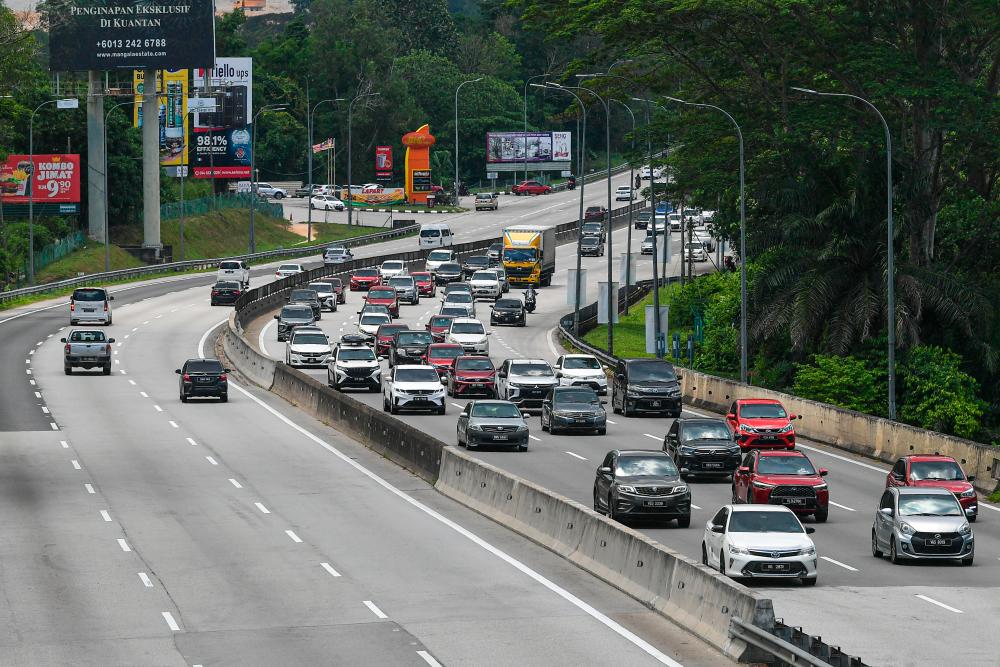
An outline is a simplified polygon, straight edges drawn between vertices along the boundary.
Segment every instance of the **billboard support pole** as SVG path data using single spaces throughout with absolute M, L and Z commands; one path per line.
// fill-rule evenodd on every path
M 306 109 L 310 111 L 307 121 L 307 132 L 308 136 L 307 145 L 307 161 L 308 177 L 307 204 L 307 243 L 312 241 L 311 233 L 312 229 L 312 204 L 311 200 L 313 195 L 313 121 L 310 103 L 310 92 L 307 77 L 306 96 Z
M 158 257 L 161 246 L 160 231 L 160 157 L 159 153 L 160 133 L 160 121 L 158 103 L 157 69 L 145 68 L 144 73 L 142 144 L 143 152 L 142 163 L 143 185 L 143 248 L 155 248 Z
M 88 96 L 87 100 L 88 174 L 87 184 L 88 190 L 88 236 L 99 242 L 104 242 L 106 213 L 104 209 L 106 198 L 104 194 L 108 187 L 106 171 L 99 171 L 100 165 L 106 165 L 106 134 L 104 124 L 105 117 L 103 108 L 104 100 L 100 71 L 88 71 Z
M 110 233 L 108 217 L 108 190 L 107 186 L 108 182 L 107 151 L 106 145 L 107 141 L 107 126 L 111 113 L 120 107 L 130 104 L 135 104 L 134 100 L 118 103 L 108 110 L 107 114 L 102 114 L 103 122 L 103 126 L 102 145 L 104 146 L 103 155 L 103 178 L 104 184 L 103 197 L 101 201 L 103 213 L 103 233 L 105 248 L 105 272 L 111 271 L 110 264 Z

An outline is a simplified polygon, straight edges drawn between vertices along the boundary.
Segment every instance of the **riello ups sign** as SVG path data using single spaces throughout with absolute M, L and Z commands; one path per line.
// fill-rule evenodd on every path
M 124 68 L 180 69 L 212 66 L 215 60 L 214 39 L 214 0 L 50 0 L 45 4 L 50 28 L 50 71 L 106 70 Z

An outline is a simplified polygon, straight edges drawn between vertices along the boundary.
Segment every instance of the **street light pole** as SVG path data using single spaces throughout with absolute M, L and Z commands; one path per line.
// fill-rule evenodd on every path
M 257 150 L 256 139 L 257 121 L 257 117 L 264 112 L 268 110 L 284 110 L 287 106 L 283 104 L 266 105 L 257 111 L 252 118 L 251 166 L 251 194 L 249 248 L 249 254 L 256 253 L 255 236 L 255 208 L 257 193 L 255 161 Z
M 352 137 L 353 105 L 361 99 L 371 96 L 379 96 L 381 93 L 365 93 L 360 95 L 356 95 L 349 104 L 348 115 L 348 198 L 347 206 L 348 214 L 348 226 L 352 226 L 353 216 L 352 168 Z
M 523 121 L 524 133 L 522 138 L 524 143 L 524 180 L 527 180 L 527 142 L 526 138 L 527 130 L 527 90 L 532 81 L 536 79 L 548 76 L 547 74 L 540 74 L 538 75 L 533 75 L 526 80 L 524 88 L 523 105 Z M 545 86 L 531 86 L 534 87 L 547 87 Z
M 895 359 L 896 337 L 894 278 L 894 235 L 892 157 L 891 133 L 885 117 L 875 105 L 860 96 L 846 93 L 828 93 L 800 87 L 792 87 L 792 90 L 808 94 L 827 97 L 843 97 L 856 100 L 864 104 L 878 116 L 884 129 L 886 149 L 887 205 L 887 285 L 888 373 L 888 403 L 889 419 L 896 421 L 896 376 Z
M 307 144 L 308 182 L 307 205 L 307 241 L 311 241 L 312 213 L 312 207 L 311 200 L 313 196 L 313 152 L 314 130 L 314 115 L 317 109 L 321 104 L 329 102 L 329 103 L 345 101 L 341 98 L 331 99 L 322 100 L 313 105 L 309 111 L 307 121 L 308 145 Z
M 633 203 L 630 197 L 629 204 L 629 216 L 627 236 L 627 252 L 625 274 L 625 281 L 626 295 L 628 295 L 631 282 L 631 266 L 632 244 L 633 216 Z M 635 147 L 635 117 L 633 112 L 629 106 L 623 102 L 610 97 L 610 101 L 616 102 L 625 108 L 628 112 L 630 116 L 632 124 L 632 136 L 631 145 L 633 152 Z M 630 177 L 629 184 L 631 194 L 634 182 L 634 165 L 630 159 Z M 626 296 L 624 307 L 624 314 L 628 316 L 629 308 L 628 297 Z M 655 220 L 654 222 L 654 237 L 655 235 Z
M 660 304 L 659 295 L 660 285 L 659 281 L 657 255 L 656 208 L 655 179 L 653 172 L 653 161 L 652 134 L 650 130 L 650 118 L 649 109 L 652 103 L 650 100 L 633 97 L 632 100 L 645 103 L 645 122 L 647 129 L 647 143 L 648 161 L 650 173 L 650 192 L 652 231 L 652 255 L 654 323 L 654 344 L 656 357 L 661 359 L 662 351 L 659 342 L 661 338 L 660 321 Z M 664 254 L 668 250 L 667 242 L 669 232 L 665 215 Z
M 458 205 L 459 201 L 459 137 L 458 114 L 458 100 L 459 92 L 464 85 L 481 81 L 484 77 L 479 78 L 462 82 L 456 88 L 454 100 L 455 143 L 455 181 L 454 185 L 455 195 L 455 204 Z

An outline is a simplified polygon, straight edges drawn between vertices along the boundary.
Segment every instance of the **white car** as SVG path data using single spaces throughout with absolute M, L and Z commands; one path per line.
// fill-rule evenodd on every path
M 465 354 L 489 356 L 489 334 L 481 321 L 468 317 L 461 317 L 453 320 L 443 342 L 462 345 Z
M 250 281 L 250 272 L 248 264 L 244 261 L 240 260 L 228 260 L 220 262 L 217 274 L 217 281 L 236 281 L 240 283 L 243 288 L 249 287 Z
M 630 201 L 634 198 L 632 186 L 625 185 L 623 186 L 618 186 L 615 193 L 615 201 Z
M 313 196 L 310 200 L 310 207 L 314 209 L 325 210 L 330 210 L 341 211 L 345 210 L 345 204 L 337 198 L 331 195 L 325 195 L 322 194 Z
M 301 264 L 281 264 L 275 272 L 275 277 L 279 279 L 305 272 L 305 270 Z
M 268 183 L 258 182 L 255 185 L 258 196 L 278 199 L 282 199 L 288 196 L 287 191 L 281 188 L 275 187 Z
M 285 363 L 291 366 L 325 366 L 329 360 L 332 350 L 327 336 L 320 330 L 298 328 L 293 331 L 291 336 L 286 343 L 286 353 Z
M 492 270 L 476 271 L 472 276 L 469 282 L 472 289 L 472 294 L 474 299 L 483 298 L 495 300 L 499 298 L 502 292 L 502 285 L 496 272 Z
M 706 252 L 713 252 L 715 249 L 715 243 L 710 233 L 705 229 L 694 229 L 692 233 L 692 241 L 699 243 L 705 248 Z
M 337 312 L 337 297 L 332 283 L 323 281 L 310 282 L 306 288 L 316 291 L 322 307 L 327 309 L 331 312 Z
M 704 245 L 696 241 L 685 243 L 683 261 L 705 262 L 709 260 Z
M 387 260 L 382 263 L 379 270 L 380 276 L 384 284 L 391 277 L 405 274 L 407 271 L 406 263 L 401 260 Z
M 697 225 L 702 224 L 702 219 L 700 210 L 693 208 L 683 208 L 683 215 L 685 222 L 692 222 Z
M 342 246 L 329 246 L 324 252 L 324 264 L 327 265 L 343 263 L 353 260 L 353 255 L 349 248 Z
M 472 318 L 476 318 L 476 310 L 475 299 L 471 292 L 464 292 L 454 291 L 446 294 L 442 299 L 442 308 L 447 307 L 460 307 L 464 308 L 466 313 L 465 317 Z
M 655 226 L 656 233 L 661 234 L 665 233 L 666 229 L 666 222 L 665 218 L 661 217 L 657 217 L 654 221 L 649 222 L 646 227 L 647 233 L 653 232 Z
M 426 365 L 397 365 L 392 367 L 383 382 L 383 409 L 395 415 L 401 410 L 432 410 L 441 415 L 446 414 L 446 389 L 442 386 L 439 374 L 434 367 Z
M 425 261 L 425 269 L 433 274 L 442 264 L 447 263 L 455 262 L 455 252 L 451 250 L 433 250 L 428 255 Z
M 643 180 L 650 180 L 651 173 L 649 165 L 643 167 L 640 171 L 640 178 Z M 662 174 L 661 168 L 657 167 L 652 169 L 652 174 L 653 178 L 657 179 L 661 178 Z
M 504 268 L 502 264 L 491 268 L 488 270 L 495 272 L 497 275 L 501 285 L 501 289 L 502 293 L 508 293 L 510 290 L 510 284 Z
M 554 369 L 560 386 L 583 386 L 592 388 L 600 395 L 607 395 L 607 378 L 605 368 L 595 356 L 587 354 L 567 354 L 559 357 L 554 365 Z
M 704 223 L 711 223 L 714 219 L 714 217 L 716 212 L 712 210 L 704 210 L 701 212 L 701 216 Z
M 682 219 L 682 215 L 679 213 L 670 213 L 667 217 L 671 231 L 681 231 L 683 222 Z
M 373 340 L 380 325 L 391 323 L 391 317 L 387 314 L 381 313 L 363 312 L 360 316 L 358 322 L 358 330 L 360 334 L 366 336 L 366 339 Z
M 540 410 L 543 402 L 552 388 L 559 385 L 559 381 L 549 363 L 540 359 L 506 359 L 497 371 L 497 399 L 510 401 L 523 410 Z
M 358 340 L 350 340 L 356 338 L 352 335 L 343 338 L 334 351 L 327 366 L 327 384 L 332 388 L 339 390 L 346 388 L 366 388 L 370 392 L 378 392 L 381 388 L 381 368 L 377 356 L 372 348 Z
M 702 544 L 702 563 L 719 570 L 721 574 L 736 578 L 768 579 L 781 578 L 799 578 L 803 585 L 814 585 L 817 580 L 817 555 L 815 545 L 808 535 L 816 531 L 811 527 L 804 527 L 794 513 L 785 506 L 750 504 L 748 505 L 725 505 L 706 524 Z

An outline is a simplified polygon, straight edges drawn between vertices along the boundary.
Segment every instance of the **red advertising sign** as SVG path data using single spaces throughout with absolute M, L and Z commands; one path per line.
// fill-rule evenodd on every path
M 30 159 L 28 155 L 9 155 L 4 163 L 0 164 L 0 193 L 5 204 L 28 204 L 30 199 L 37 203 L 80 203 L 80 158 L 78 154 L 39 154 Z M 29 187 L 33 189 L 33 195 L 30 195 Z
M 391 180 L 393 167 L 392 146 L 376 146 L 376 176 L 377 180 Z

